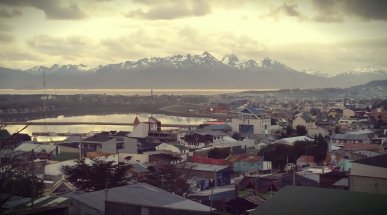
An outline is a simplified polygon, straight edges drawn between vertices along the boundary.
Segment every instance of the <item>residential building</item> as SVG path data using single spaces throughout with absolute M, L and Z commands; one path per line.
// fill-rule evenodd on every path
M 60 154 L 60 149 L 58 146 L 52 145 L 39 144 L 31 143 L 22 143 L 22 144 L 15 148 L 14 150 L 17 151 L 27 152 L 32 153 L 33 151 L 35 157 L 41 159 L 50 159 Z
M 315 123 L 315 119 L 311 116 L 308 114 L 298 114 L 295 119 L 294 118 L 292 126 L 294 130 L 295 128 L 296 130 L 297 126 L 304 126 L 307 130 L 310 129 L 316 129 L 317 127 Z
M 343 118 L 346 119 L 350 119 L 350 118 L 355 116 L 355 111 L 349 108 L 345 108 L 343 111 Z
M 351 214 L 351 215 L 374 214 L 387 214 L 387 195 L 383 195 L 354 192 L 350 192 L 342 190 L 310 187 L 288 186 L 283 189 L 254 210 L 250 215 L 283 215 L 286 210 L 286 214 L 294 215 L 303 214 L 326 215 L 326 214 L 335 215 Z
M 129 214 L 133 215 L 154 214 L 167 215 L 165 214 L 188 215 L 201 215 L 210 214 L 210 207 L 201 204 L 163 190 L 145 183 L 139 183 L 135 184 L 103 190 L 72 195 L 73 203 L 73 214 L 84 215 L 92 214 L 99 215 L 120 215 Z
M 230 177 L 231 169 L 229 165 L 221 165 L 207 164 L 190 162 L 186 162 L 184 165 L 183 171 L 185 171 L 187 175 L 188 174 L 193 176 L 197 176 L 209 179 L 214 181 L 215 186 L 222 186 L 230 184 Z
M 284 144 L 293 146 L 295 142 L 300 141 L 308 141 L 312 143 L 315 140 L 306 136 L 297 136 L 295 137 L 283 138 L 279 140 L 273 142 L 272 144 Z
M 233 118 L 230 124 L 232 128 L 232 130 L 243 134 L 269 134 L 271 130 L 271 120 L 269 116 L 265 113 L 263 109 L 260 109 L 252 106 L 248 106 L 244 108 L 239 112 L 239 117 L 237 118 Z
M 349 185 L 351 191 L 364 192 L 383 194 L 387 195 L 387 155 L 381 155 L 379 156 L 366 158 L 360 160 L 352 161 L 352 167 L 350 172 L 350 176 Z
M 335 134 L 330 137 L 330 144 L 334 146 L 340 146 L 340 147 L 344 146 L 344 144 L 350 143 L 361 144 L 366 143 L 370 143 L 370 139 L 367 135 L 363 135 L 347 133 L 348 134 Z
M 127 133 L 114 133 L 114 134 L 107 132 L 102 132 L 86 138 L 80 141 L 81 147 L 81 153 L 84 158 L 87 152 L 101 152 L 113 154 L 121 152 L 124 153 L 137 153 L 138 149 L 138 143 L 137 139 L 129 137 L 130 136 L 124 135 Z

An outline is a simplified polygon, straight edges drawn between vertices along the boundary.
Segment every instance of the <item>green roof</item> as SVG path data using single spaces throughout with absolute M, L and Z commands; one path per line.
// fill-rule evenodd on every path
M 176 147 L 180 150 L 188 150 L 189 148 L 183 145 L 177 144 L 172 145 Z
M 296 214 L 294 215 L 304 214 L 323 215 L 327 214 L 332 215 L 338 215 L 349 214 L 353 215 L 374 214 L 387 214 L 387 195 L 367 193 L 353 192 L 341 190 L 318 188 L 294 186 L 289 186 L 282 189 L 275 195 L 249 214 L 254 215 L 281 215 L 285 214 L 289 215 Z

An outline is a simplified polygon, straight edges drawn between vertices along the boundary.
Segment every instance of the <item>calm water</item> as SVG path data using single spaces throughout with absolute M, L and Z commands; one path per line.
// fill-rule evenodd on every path
M 113 131 L 111 130 L 120 131 L 132 131 L 132 126 L 121 126 L 99 125 L 77 125 L 65 126 L 61 125 L 49 126 L 37 126 L 33 125 L 26 128 L 22 133 L 26 133 L 32 136 L 32 132 L 58 132 L 63 133 L 67 132 L 76 133 L 86 133 L 92 131 Z M 49 122 L 105 122 L 132 123 L 137 115 L 140 121 L 147 121 L 150 114 L 111 114 L 109 115 L 92 115 L 76 116 L 68 117 L 60 116 L 56 118 L 47 118 L 46 121 Z M 187 117 L 171 116 L 160 114 L 153 114 L 152 116 L 156 118 L 165 124 L 188 124 L 197 125 L 210 120 L 209 118 L 201 118 Z M 65 137 L 37 137 L 37 141 L 57 141 L 65 139 Z M 24 127 L 22 125 L 20 126 L 6 126 L 10 133 L 12 133 Z M 38 120 L 30 120 L 36 122 L 43 122 L 45 119 L 40 119 Z
M 11 94 L 26 95 L 41 94 L 62 95 L 85 94 L 95 94 L 118 95 L 151 95 L 151 89 L 45 89 L 47 90 L 39 89 L 35 90 L 29 89 L 0 89 L 0 94 Z M 153 94 L 156 95 L 211 95 L 220 94 L 235 93 L 239 92 L 252 90 L 259 91 L 263 91 L 276 90 L 274 89 L 153 89 Z

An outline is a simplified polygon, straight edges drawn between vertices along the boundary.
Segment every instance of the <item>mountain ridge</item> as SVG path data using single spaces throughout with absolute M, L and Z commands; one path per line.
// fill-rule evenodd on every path
M 298 71 L 278 61 L 266 57 L 259 61 L 251 60 L 241 60 L 234 54 L 226 55 L 220 61 L 208 52 L 204 52 L 200 55 L 175 55 L 164 57 L 143 58 L 136 61 L 125 61 L 120 63 L 103 65 L 91 68 L 86 65 L 63 65 L 55 64 L 50 67 L 38 66 L 24 70 L 16 70 L 4 68 L 0 68 L 0 88 L 29 88 L 34 89 L 42 87 L 42 74 L 45 73 L 48 88 L 244 88 L 250 88 L 254 89 L 265 88 L 279 89 L 292 88 L 348 87 L 365 83 L 375 80 L 387 79 L 387 71 L 370 67 L 352 72 L 341 73 L 331 77 L 312 71 Z

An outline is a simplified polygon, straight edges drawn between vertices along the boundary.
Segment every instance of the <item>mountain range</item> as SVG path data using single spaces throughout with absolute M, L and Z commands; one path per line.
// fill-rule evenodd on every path
M 145 88 L 165 88 L 172 89 L 176 88 L 193 89 L 215 89 L 219 88 L 228 89 L 275 89 L 298 88 L 313 88 L 336 87 L 343 88 L 366 83 L 375 80 L 382 80 L 387 79 L 387 71 L 371 67 L 359 68 L 332 76 L 314 70 L 297 71 L 275 60 L 264 58 L 259 61 L 250 60 L 242 61 L 235 55 L 228 55 L 219 60 L 206 51 L 200 55 L 176 55 L 162 58 L 158 57 L 146 58 L 135 61 L 127 61 L 115 64 L 102 65 L 91 69 L 86 65 L 60 65 L 56 64 L 50 67 L 39 66 L 24 70 L 5 68 L 0 68 L 0 88 L 7 89 L 41 89 L 43 85 L 43 74 L 45 74 L 46 88 L 67 88 L 86 89 Z

